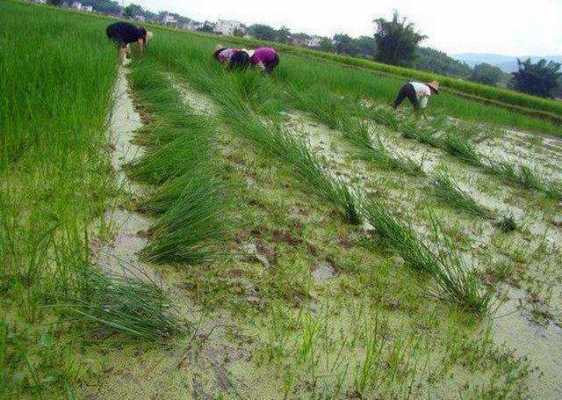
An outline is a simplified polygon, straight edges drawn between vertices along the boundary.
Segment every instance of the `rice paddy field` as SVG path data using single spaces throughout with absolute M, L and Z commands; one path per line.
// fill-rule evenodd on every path
M 427 119 L 416 119 L 407 106 L 395 113 L 389 105 L 405 76 L 383 75 L 298 51 L 281 52 L 281 64 L 270 77 L 254 71 L 228 72 L 210 58 L 216 43 L 230 44 L 228 39 L 155 28 L 155 37 L 144 56 L 134 52 L 126 66 L 118 65 L 117 52 L 104 35 L 108 18 L 1 0 L 0 15 L 0 399 L 558 399 L 562 397 L 562 127 L 554 121 L 445 93 L 431 98 Z

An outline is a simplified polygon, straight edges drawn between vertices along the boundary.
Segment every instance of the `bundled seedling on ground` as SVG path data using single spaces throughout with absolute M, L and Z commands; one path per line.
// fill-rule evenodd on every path
M 475 200 L 467 193 L 461 189 L 458 185 L 451 177 L 447 171 L 442 170 L 437 172 L 433 177 L 433 184 L 436 195 L 438 199 L 454 208 L 462 210 L 469 214 L 484 218 L 491 218 L 491 212 L 483 207 L 477 204 Z

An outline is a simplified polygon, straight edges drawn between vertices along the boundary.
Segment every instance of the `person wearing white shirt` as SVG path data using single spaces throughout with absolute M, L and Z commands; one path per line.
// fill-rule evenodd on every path
M 429 96 L 439 93 L 439 83 L 436 81 L 426 83 L 411 81 L 401 87 L 393 104 L 394 109 L 398 108 L 405 98 L 408 98 L 410 102 L 413 106 L 416 112 L 425 109 L 427 106 Z

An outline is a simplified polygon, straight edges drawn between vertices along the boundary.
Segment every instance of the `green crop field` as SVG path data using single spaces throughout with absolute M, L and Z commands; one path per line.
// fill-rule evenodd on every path
M 154 39 L 143 56 L 135 50 L 126 66 L 119 65 L 116 50 L 104 35 L 109 18 L 6 0 L 0 1 L 0 399 L 490 399 L 561 398 L 562 255 L 562 145 L 558 103 L 473 84 L 440 78 L 448 88 L 499 102 L 492 104 L 447 92 L 431 98 L 427 120 L 416 119 L 407 106 L 396 112 L 388 105 L 406 77 L 433 78 L 424 73 L 284 46 L 280 47 L 281 65 L 269 77 L 254 70 L 228 72 L 210 57 L 216 44 L 243 43 L 238 40 L 155 28 Z

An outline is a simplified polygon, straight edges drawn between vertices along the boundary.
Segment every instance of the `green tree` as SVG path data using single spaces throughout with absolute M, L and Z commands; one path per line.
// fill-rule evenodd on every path
M 415 51 L 421 41 L 428 37 L 416 31 L 413 23 L 408 23 L 405 17 L 400 19 L 398 12 L 394 11 L 392 20 L 388 21 L 383 18 L 378 18 L 373 21 L 377 27 L 375 38 L 377 46 L 377 59 L 385 63 L 404 66 L 411 65 L 415 58 Z
M 333 38 L 333 42 L 335 51 L 339 54 L 345 54 L 353 56 L 357 55 L 360 51 L 355 40 L 346 34 L 336 34 Z
M 60 6 L 62 4 L 64 0 L 48 0 L 47 3 L 54 6 Z
M 373 37 L 365 36 L 360 36 L 355 42 L 361 56 L 366 58 L 370 58 L 375 57 L 377 48 L 376 42 Z
M 291 33 L 288 27 L 284 26 L 282 26 L 276 33 L 276 40 L 281 43 L 289 43 L 291 37 Z
M 512 78 L 509 85 L 513 89 L 533 95 L 544 97 L 552 97 L 554 90 L 558 87 L 560 79 L 562 75 L 560 71 L 561 64 L 551 61 L 547 62 L 544 58 L 534 65 L 529 58 L 525 61 L 518 60 L 518 71 L 512 73 Z
M 326 52 L 334 52 L 335 50 L 334 44 L 333 43 L 331 39 L 325 37 L 320 40 L 319 47 L 320 50 Z
M 487 63 L 476 64 L 471 74 L 469 79 L 473 81 L 494 86 L 499 82 L 502 77 L 503 73 L 501 69 L 497 67 Z
M 129 18 L 133 18 L 136 16 L 144 15 L 144 11 L 142 7 L 139 5 L 131 3 L 132 4 L 130 4 L 124 8 L 123 13 L 124 16 Z
M 468 78 L 472 72 L 471 68 L 467 64 L 454 59 L 450 57 L 445 53 L 428 47 L 417 47 L 416 52 L 415 59 L 411 66 L 416 69 L 420 69 L 451 76 L 457 76 L 465 78 Z
M 255 38 L 260 40 L 275 41 L 277 37 L 277 31 L 273 28 L 267 25 L 259 24 L 253 24 L 248 29 L 248 33 Z

